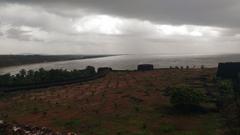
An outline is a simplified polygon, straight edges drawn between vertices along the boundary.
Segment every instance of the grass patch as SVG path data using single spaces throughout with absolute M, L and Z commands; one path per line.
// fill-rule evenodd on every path
M 179 132 L 173 135 L 198 135 L 200 134 L 196 133 L 196 131 L 182 131 L 184 132 Z M 205 134 L 204 133 L 204 135 L 205 135 Z
M 2 100 L 3 101 L 7 101 L 8 99 L 8 97 L 9 99 L 11 95 L 4 92 L 1 92 L 0 90 L 0 102 Z
M 202 130 L 203 130 L 201 134 L 208 135 L 217 135 L 217 132 L 216 132 L 219 127 L 220 127 L 219 123 L 220 123 L 218 120 L 218 116 L 215 114 L 209 114 L 209 115 L 204 121 L 203 119 L 202 126 Z
M 108 135 L 109 134 L 108 130 L 104 128 L 98 128 L 100 127 L 96 128 L 94 128 L 91 132 L 90 130 L 90 134 L 93 134 L 94 132 L 94 135 Z
M 141 130 L 143 131 L 138 131 L 138 132 L 131 134 L 134 135 L 154 135 L 152 133 L 146 130 Z
M 162 133 L 171 133 L 176 131 L 176 126 L 172 124 L 166 123 L 161 125 L 160 124 L 159 132 Z
M 0 100 L 4 99 L 5 97 L 5 93 L 4 92 L 0 92 Z
M 64 119 L 55 119 L 54 118 L 53 123 L 54 126 L 62 128 L 66 130 L 72 130 L 76 131 L 81 124 L 81 121 L 78 119 L 62 120 Z
M 68 128 L 73 129 L 77 128 L 80 124 L 80 120 L 78 119 L 74 119 L 67 121 L 64 123 L 64 127 Z

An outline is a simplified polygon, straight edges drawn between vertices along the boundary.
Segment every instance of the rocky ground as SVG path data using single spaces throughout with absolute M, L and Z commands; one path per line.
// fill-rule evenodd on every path
M 0 135 L 77 135 L 77 134 L 69 132 L 70 133 L 65 133 L 55 132 L 50 129 L 49 129 L 45 127 L 36 127 L 27 125 L 11 124 L 4 123 L 3 121 L 0 121 Z

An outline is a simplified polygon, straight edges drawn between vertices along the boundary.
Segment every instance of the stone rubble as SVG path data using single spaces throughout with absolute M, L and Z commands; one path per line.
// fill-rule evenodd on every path
M 0 121 L 0 135 L 78 135 L 78 134 L 70 132 L 69 133 L 65 133 L 55 132 L 50 129 L 49 129 L 45 127 L 37 127 L 26 125 L 12 124 L 8 124 L 1 120 Z

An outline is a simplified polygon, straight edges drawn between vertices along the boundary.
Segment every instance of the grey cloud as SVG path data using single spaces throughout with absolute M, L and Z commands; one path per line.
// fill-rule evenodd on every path
M 43 8 L 38 6 L 34 6 L 19 4 L 13 4 L 15 5 L 8 4 L 4 4 L 0 5 L 0 18 L 4 24 L 10 24 L 18 27 L 21 26 L 26 26 L 37 27 L 47 31 L 55 31 L 63 33 L 74 33 L 72 28 L 67 27 L 65 27 L 71 24 L 71 18 L 62 17 L 62 16 L 49 12 L 48 12 Z
M 168 52 L 172 53 L 185 52 L 203 52 L 212 49 L 217 52 L 225 51 L 228 52 L 239 52 L 239 39 L 232 38 L 240 32 L 240 1 L 236 0 L 0 0 L 0 21 L 12 27 L 6 31 L 2 32 L 0 23 L 0 32 L 6 39 L 0 37 L 1 45 L 0 53 L 13 52 L 21 52 L 28 51 L 34 53 L 53 53 L 57 54 L 64 53 L 126 53 L 157 53 Z M 121 30 L 128 34 L 124 35 L 108 35 L 92 33 L 77 33 L 73 26 L 75 19 L 92 14 L 94 15 L 103 14 L 119 17 L 124 20 L 131 19 L 131 23 L 127 23 Z M 182 25 L 188 24 L 193 25 L 198 25 L 220 27 L 226 28 L 222 33 L 224 37 L 217 38 L 210 41 L 205 39 L 181 36 L 160 37 L 158 33 L 154 33 L 156 28 L 142 22 L 147 19 L 153 25 L 157 24 Z M 37 30 L 32 32 L 20 29 L 23 25 Z M 20 51 L 17 45 L 23 46 Z
M 11 38 L 23 40 L 30 40 L 29 36 L 25 35 L 26 33 L 26 32 L 18 30 L 19 29 L 12 28 L 6 31 L 6 37 Z
M 7 38 L 16 39 L 26 41 L 31 41 L 35 40 L 36 41 L 41 41 L 37 39 L 30 35 L 29 34 L 30 31 L 24 31 L 17 28 L 9 28 L 11 29 L 7 30 L 5 34 Z
M 3 36 L 10 39 L 22 41 L 31 41 L 44 42 L 45 39 L 41 37 L 43 35 L 39 35 L 39 33 L 41 34 L 39 30 L 35 28 L 30 28 L 29 26 L 28 30 L 26 29 L 20 28 L 22 27 L 17 27 L 9 26 L 9 28 L 4 32 L 2 32 Z
M 97 12 L 115 15 L 126 17 L 135 18 L 139 18 L 163 23 L 180 25 L 183 24 L 204 25 L 209 26 L 232 27 L 240 27 L 240 14 L 238 14 L 240 11 L 240 1 L 234 0 L 66 0 L 43 0 L 39 1 L 25 0 L 7 0 L 7 2 L 13 2 L 29 4 L 34 4 L 41 5 L 46 8 L 51 9 L 52 6 L 57 9 L 58 6 L 61 9 L 76 9 L 80 8 L 90 10 Z

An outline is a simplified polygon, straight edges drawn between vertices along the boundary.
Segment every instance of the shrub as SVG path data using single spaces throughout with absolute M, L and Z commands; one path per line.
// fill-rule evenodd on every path
M 238 94 L 239 88 L 235 87 L 234 88 L 234 83 L 233 81 L 225 80 L 220 80 L 218 83 L 218 89 L 217 102 L 217 106 L 221 114 L 222 118 L 222 123 L 225 128 L 225 134 L 238 135 L 240 134 L 240 115 L 239 92 Z M 237 85 L 236 83 L 235 85 Z
M 171 103 L 174 107 L 186 110 L 192 110 L 194 108 L 199 106 L 202 101 L 203 103 L 204 99 L 204 95 L 199 91 L 189 87 L 179 87 L 171 90 L 170 95 L 170 101 Z
M 221 109 L 225 106 L 232 102 L 233 102 L 234 97 L 234 93 L 233 86 L 232 82 L 228 80 L 223 80 L 225 81 L 219 81 L 218 84 L 218 92 L 216 106 L 219 108 L 217 109 Z

